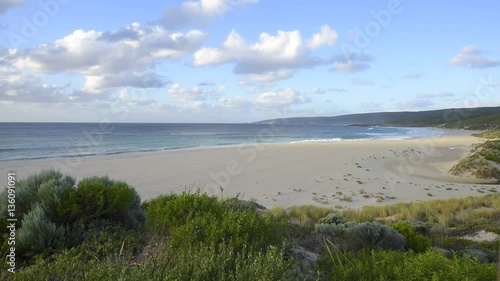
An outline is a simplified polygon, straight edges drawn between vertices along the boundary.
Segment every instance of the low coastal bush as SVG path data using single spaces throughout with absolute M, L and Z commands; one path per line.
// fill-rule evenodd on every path
M 390 226 L 397 231 L 406 238 L 406 248 L 415 251 L 413 252 L 421 253 L 426 251 L 430 248 L 431 244 L 430 239 L 423 235 L 416 232 L 416 230 L 410 225 L 406 223 L 402 222 L 398 222 L 390 225 Z
M 16 213 L 19 222 L 18 229 L 18 256 L 30 258 L 38 254 L 51 252 L 55 249 L 78 245 L 82 240 L 83 234 L 88 231 L 86 227 L 96 221 L 100 223 L 107 222 L 128 227 L 140 227 L 143 223 L 143 211 L 140 205 L 140 198 L 134 189 L 123 182 L 111 180 L 106 177 L 95 177 L 84 179 L 75 187 L 75 182 L 73 178 L 53 170 L 47 170 L 18 181 L 16 189 Z M 1 203 L 3 219 L 7 215 L 7 211 Z M 6 229 L 2 229 L 4 239 Z M 2 249 L 6 247 L 3 240 Z M 4 191 L 2 197 L 6 196 Z
M 24 216 L 18 224 L 16 261 L 18 265 L 15 276 L 5 270 L 5 263 L 1 266 L 0 280 L 490 280 L 495 266 L 481 262 L 497 262 L 499 242 L 475 242 L 460 237 L 478 230 L 498 230 L 500 197 L 497 193 L 488 196 L 406 203 L 353 210 L 336 210 L 311 206 L 291 207 L 288 214 L 284 208 L 265 209 L 254 202 L 235 198 L 222 200 L 200 192 L 164 195 L 142 204 L 134 189 L 123 182 L 97 177 L 85 179 L 75 187 L 74 180 L 57 172 L 49 171 L 30 178 L 25 198 L 29 198 Z M 426 235 L 430 238 L 434 247 L 451 257 L 456 252 L 454 259 L 447 259 L 439 253 L 428 251 Z M 2 240 L 2 256 L 6 250 L 6 240 Z M 414 251 L 402 253 L 406 246 Z M 402 219 L 408 220 L 401 223 L 393 222 Z
M 76 191 L 76 199 L 78 219 L 84 221 L 90 221 L 94 219 L 108 220 L 121 223 L 128 226 L 134 227 L 140 225 L 143 219 L 143 213 L 141 209 L 140 197 L 134 189 L 124 182 L 112 180 L 107 177 L 93 177 L 86 178 L 79 182 Z
M 405 237 L 392 228 L 377 222 L 365 222 L 361 223 L 351 222 L 335 224 L 317 224 L 315 227 L 316 232 L 327 237 L 338 244 L 340 248 L 352 251 L 356 251 L 362 249 L 379 249 L 404 250 L 406 241 Z
M 330 213 L 330 214 L 323 218 L 319 219 L 318 223 L 321 224 L 334 224 L 339 225 L 337 224 L 342 224 L 345 222 L 341 214 L 335 213 Z
M 379 280 L 410 281 L 435 280 L 446 281 L 467 280 L 471 281 L 496 280 L 496 268 L 495 264 L 491 264 L 481 263 L 479 260 L 468 257 L 463 257 L 455 256 L 450 260 L 440 253 L 430 251 L 419 254 L 412 252 L 384 251 L 377 250 L 371 251 L 363 251 L 355 253 L 341 253 L 329 244 L 328 252 L 320 258 L 319 265 L 322 280 Z
M 81 247 L 63 251 L 50 259 L 37 260 L 35 264 L 13 275 L 9 276 L 9 280 L 94 280 L 112 281 L 119 280 L 141 281 L 146 280 L 188 280 L 199 281 L 212 280 L 245 281 L 261 280 L 266 281 L 295 280 L 304 280 L 298 278 L 292 262 L 285 258 L 284 247 L 272 246 L 261 252 L 256 252 L 245 249 L 237 253 L 231 246 L 225 244 L 215 245 L 199 245 L 186 247 L 181 251 L 172 251 L 165 243 L 155 243 L 154 251 L 149 251 L 148 255 L 142 255 L 137 259 L 117 255 L 120 248 L 116 249 L 116 254 L 98 258 L 80 254 L 84 251 Z M 5 273 L 0 273 L 0 278 L 5 277 Z
M 53 223 L 48 220 L 43 209 L 38 205 L 34 205 L 36 206 L 23 217 L 22 226 L 18 231 L 17 236 L 17 248 L 20 254 L 34 255 L 43 252 L 50 251 L 61 246 L 65 233 L 64 228 Z
M 40 203 L 44 206 L 47 203 L 42 201 L 50 201 L 52 198 L 50 193 L 56 193 L 52 196 L 56 196 L 63 190 L 74 188 L 75 182 L 74 178 L 68 176 L 64 176 L 61 172 L 53 170 L 44 170 L 37 174 L 30 175 L 24 179 L 19 180 L 16 185 L 16 218 L 19 220 L 33 208 L 35 204 Z M 7 215 L 7 204 L 0 204 L 0 218 L 3 222 Z M 5 189 L 0 195 L 1 202 L 7 202 L 7 193 Z M 44 191 L 40 191 L 40 188 L 45 186 Z M 40 193 L 45 197 L 39 197 Z
M 278 223 L 269 218 L 264 218 L 260 214 L 250 210 L 236 211 L 231 207 L 227 207 L 225 203 L 198 191 L 197 193 L 188 193 L 164 195 L 145 203 L 146 215 L 146 229 L 152 233 L 169 236 L 171 246 L 178 247 L 193 243 L 227 243 L 237 249 L 249 247 L 259 250 L 264 249 L 269 245 L 279 243 L 283 239 L 282 234 L 276 228 Z

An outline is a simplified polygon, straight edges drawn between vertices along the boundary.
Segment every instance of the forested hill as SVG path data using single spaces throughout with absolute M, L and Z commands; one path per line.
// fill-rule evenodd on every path
M 294 124 L 332 124 L 362 126 L 389 126 L 412 127 L 434 127 L 481 130 L 500 128 L 500 107 L 484 107 L 480 108 L 460 108 L 412 112 L 385 112 L 343 115 L 330 117 L 306 117 L 284 118 L 260 121 L 254 123 L 261 124 L 273 124 L 277 123 Z

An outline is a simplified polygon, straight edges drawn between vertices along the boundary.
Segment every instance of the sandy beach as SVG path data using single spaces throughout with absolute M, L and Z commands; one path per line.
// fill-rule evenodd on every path
M 475 195 L 479 196 L 499 189 L 498 185 L 476 184 L 469 180 L 451 177 L 447 172 L 457 161 L 467 155 L 475 143 L 482 142 L 478 138 L 470 136 L 470 132 L 458 131 L 448 131 L 443 135 L 431 138 L 402 140 L 378 140 L 345 142 L 277 144 L 156 152 L 120 154 L 103 156 L 21 161 L 0 162 L 0 182 L 5 183 L 7 172 L 14 171 L 19 179 L 44 169 L 56 168 L 79 179 L 90 176 L 108 176 L 114 179 L 124 180 L 134 187 L 145 200 L 170 192 L 194 191 L 199 188 L 203 191 L 217 196 L 232 197 L 237 195 L 244 199 L 253 199 L 267 207 L 313 204 L 321 206 L 344 207 L 358 207 L 391 203 Z

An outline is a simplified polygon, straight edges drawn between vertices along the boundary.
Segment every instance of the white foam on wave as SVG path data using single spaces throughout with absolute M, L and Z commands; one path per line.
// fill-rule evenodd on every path
M 319 143 L 338 142 L 352 142 L 361 141 L 374 140 L 377 138 L 369 138 L 351 139 L 333 138 L 331 139 L 309 139 L 297 141 L 291 141 L 290 143 Z

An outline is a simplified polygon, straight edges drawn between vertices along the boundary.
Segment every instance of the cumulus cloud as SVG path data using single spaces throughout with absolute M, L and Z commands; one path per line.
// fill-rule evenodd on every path
M 454 57 L 447 62 L 451 65 L 456 65 L 465 66 L 471 68 L 484 68 L 500 66 L 500 60 L 496 59 L 486 58 L 488 57 L 483 56 L 484 52 L 476 46 L 472 45 L 469 45 L 462 48 L 459 54 Z
M 336 44 L 338 37 L 338 36 L 337 32 L 327 25 L 323 25 L 320 32 L 318 33 L 313 34 L 313 36 L 308 42 L 309 47 L 312 48 L 318 48 L 322 46 L 327 45 L 332 46 Z
M 19 52 L 13 59 L 13 64 L 20 69 L 27 69 L 43 73 L 77 73 L 85 76 L 85 90 L 96 91 L 111 87 L 129 86 L 146 88 L 163 86 L 169 82 L 158 75 L 152 75 L 150 71 L 160 60 L 173 60 L 191 53 L 201 46 L 205 34 L 198 30 L 193 30 L 186 33 L 172 33 L 159 26 L 144 26 L 134 23 L 123 29 L 112 32 L 105 32 L 77 30 L 70 34 L 49 44 L 42 44 L 35 48 Z
M 159 21 L 169 28 L 178 28 L 191 23 L 204 23 L 215 18 L 215 17 L 220 16 L 231 10 L 253 3 L 257 3 L 259 0 L 201 0 L 197 1 L 187 1 L 183 2 L 181 7 L 171 6 L 167 8 L 162 19 Z
M 203 89 L 197 86 L 194 87 L 189 89 L 190 88 L 185 88 L 180 85 L 181 84 L 175 83 L 173 86 L 168 89 L 168 94 L 169 94 L 175 99 L 183 101 L 189 101 L 187 100 L 195 101 L 199 101 L 206 100 L 207 96 Z
M 235 73 L 242 74 L 252 74 L 294 68 L 308 65 L 312 65 L 316 62 L 306 53 L 299 30 L 289 31 L 278 31 L 276 35 L 271 35 L 267 33 L 262 33 L 259 38 L 259 42 L 252 44 L 248 44 L 234 29 L 220 48 L 202 48 L 194 54 L 193 66 L 217 65 L 232 62 L 236 62 Z
M 338 55 L 333 59 L 335 62 L 331 71 L 337 72 L 346 73 L 358 72 L 366 70 L 370 68 L 369 61 L 370 63 L 373 59 L 369 54 L 363 53 L 347 53 Z
M 278 91 L 272 91 L 263 93 L 255 100 L 254 104 L 259 107 L 267 107 L 265 108 L 274 107 L 285 107 L 298 104 L 303 104 L 308 102 L 311 100 L 307 96 L 300 92 L 299 92 L 292 88 L 288 88 Z
M 161 103 L 153 99 L 150 99 L 142 97 L 138 97 L 134 95 L 131 94 L 128 89 L 121 89 L 119 92 L 118 96 L 116 97 L 119 102 L 126 103 L 129 107 L 142 106 L 161 106 Z
M 280 70 L 261 73 L 253 74 L 248 75 L 248 79 L 252 82 L 261 82 L 259 83 L 272 82 L 277 80 L 281 80 L 289 78 L 293 75 L 293 71 L 290 69 L 280 69 Z
M 219 105 L 225 108 L 248 108 L 251 106 L 251 102 L 248 100 L 242 97 L 238 96 L 234 97 L 231 97 L 227 98 L 223 97 L 219 99 Z
M 258 82 L 268 82 L 291 77 L 295 69 L 315 66 L 325 62 L 322 59 L 313 57 L 310 52 L 313 47 L 316 48 L 323 45 L 329 45 L 334 44 L 336 40 L 333 35 L 334 31 L 327 26 L 323 26 L 322 31 L 314 35 L 307 45 L 298 30 L 288 31 L 283 31 L 279 30 L 275 36 L 268 33 L 261 33 L 258 42 L 252 44 L 246 42 L 244 38 L 234 30 L 228 35 L 224 43 L 218 48 L 212 48 L 206 47 L 194 52 L 192 66 L 200 66 L 219 65 L 229 63 L 235 63 L 234 73 L 241 74 L 250 75 L 249 79 Z
M 5 13 L 9 10 L 16 7 L 20 6 L 24 4 L 24 0 L 2 0 L 0 3 L 0 15 L 4 14 Z
M 44 83 L 41 76 L 37 74 L 23 72 L 12 65 L 9 61 L 12 56 L 16 53 L 14 50 L 9 50 L 0 48 L 0 102 L 6 103 L 21 102 L 46 103 L 60 102 L 69 100 L 63 93 L 65 88 L 56 85 Z
M 207 89 L 200 86 L 195 86 L 191 88 L 187 88 L 182 86 L 178 83 L 173 84 L 167 91 L 169 95 L 173 97 L 176 100 L 181 102 L 196 101 L 205 101 L 211 97 L 217 97 L 224 93 L 225 89 L 225 85 L 220 85 L 213 89 Z

